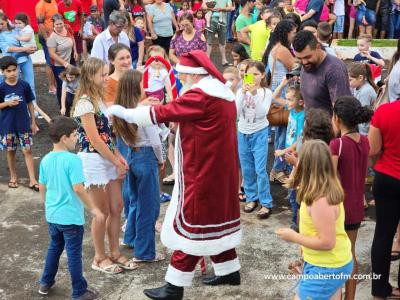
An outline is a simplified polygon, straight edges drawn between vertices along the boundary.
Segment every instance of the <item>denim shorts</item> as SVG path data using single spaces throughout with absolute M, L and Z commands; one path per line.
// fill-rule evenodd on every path
M 303 276 L 300 281 L 297 291 L 298 296 L 303 300 L 307 299 L 320 300 L 325 299 L 329 299 L 336 293 L 338 289 L 342 287 L 349 278 L 352 272 L 353 266 L 353 261 L 348 262 L 350 263 L 338 268 L 331 268 L 321 267 L 315 266 L 306 262 L 304 263 L 304 267 Z
M 334 28 L 333 32 L 336 33 L 343 33 L 344 31 L 344 27 L 345 17 L 344 15 L 342 16 L 337 16 L 336 19 L 334 26 Z
M 358 25 L 363 25 L 362 23 L 362 19 L 365 15 L 365 18 L 368 24 L 368 26 L 372 26 L 375 25 L 376 21 L 376 16 L 375 11 L 364 7 L 360 7 L 357 12 L 356 21 Z
M 20 144 L 21 149 L 26 150 L 30 150 L 33 143 L 32 142 L 32 133 L 7 133 L 9 134 L 0 135 L 0 150 L 15 151 L 16 151 L 18 143 Z

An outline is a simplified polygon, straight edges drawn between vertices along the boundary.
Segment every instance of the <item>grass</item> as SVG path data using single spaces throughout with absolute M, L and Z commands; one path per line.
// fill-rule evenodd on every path
M 42 46 L 39 42 L 39 38 L 37 32 L 35 35 L 36 44 L 38 48 L 38 50 L 41 50 L 42 48 Z
M 372 45 L 372 47 L 397 47 L 397 44 L 398 40 L 386 39 L 376 39 L 378 40 L 373 40 Z M 357 40 L 355 39 L 340 39 L 342 40 L 337 40 L 337 45 L 339 46 L 356 47 L 357 45 Z

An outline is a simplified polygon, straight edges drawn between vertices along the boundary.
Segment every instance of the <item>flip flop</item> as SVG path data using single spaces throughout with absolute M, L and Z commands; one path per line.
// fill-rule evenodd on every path
M 400 251 L 396 250 L 392 250 L 391 253 L 391 261 L 394 261 L 400 259 Z
M 260 210 L 257 213 L 257 217 L 260 219 L 267 219 L 270 215 L 272 213 L 272 209 L 267 207 L 262 206 Z M 267 209 L 267 211 L 264 210 Z
M 174 185 L 175 181 L 174 176 L 168 175 L 170 176 L 165 177 L 163 180 L 163 184 L 166 185 Z
M 8 188 L 12 188 L 14 189 L 19 187 L 18 184 L 17 180 L 13 181 L 9 181 L 8 184 Z
M 125 260 L 127 261 L 121 262 L 123 261 L 117 261 L 122 257 L 124 256 L 120 255 L 117 259 L 114 259 L 110 258 L 116 265 L 125 270 L 134 270 L 138 268 L 139 268 L 139 266 L 134 260 L 134 258 L 130 259 Z
M 253 212 L 258 206 L 258 202 L 256 201 L 252 201 L 245 205 L 244 210 L 244 212 L 249 213 Z
M 39 184 L 35 183 L 37 184 L 29 185 L 29 189 L 31 189 L 37 192 L 39 192 Z

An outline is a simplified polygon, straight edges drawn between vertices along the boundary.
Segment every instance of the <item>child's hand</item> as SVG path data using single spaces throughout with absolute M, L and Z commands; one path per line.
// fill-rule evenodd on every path
M 34 120 L 31 125 L 32 134 L 35 135 L 36 135 L 36 134 L 39 130 L 38 126 L 36 124 Z
M 13 107 L 18 105 L 19 103 L 19 101 L 17 100 L 10 100 L 12 101 L 7 101 L 8 108 L 9 107 Z
M 60 114 L 64 116 L 65 116 L 66 110 L 65 106 L 64 108 L 63 106 L 60 111 Z
M 286 152 L 284 159 L 285 157 L 286 162 L 290 164 L 295 166 L 297 163 L 297 157 L 296 152 L 288 152 L 287 154 Z
M 286 151 L 284 149 L 282 150 L 275 150 L 274 155 L 276 156 L 274 157 L 279 157 L 285 155 Z
M 153 32 L 151 34 L 151 39 L 153 40 L 157 39 L 157 35 Z
M 281 228 L 276 230 L 276 235 L 277 233 L 278 237 L 288 242 L 295 242 L 296 238 L 298 234 L 297 232 L 289 228 Z
M 362 23 L 364 26 L 368 26 L 369 25 L 367 21 L 366 20 L 365 15 L 362 19 Z
M 153 105 L 160 105 L 161 103 L 159 99 L 154 97 L 148 97 L 141 101 L 141 104 L 146 106 Z
M 158 163 L 158 166 L 159 170 L 164 170 L 165 168 L 165 162 L 161 162 L 163 163 Z

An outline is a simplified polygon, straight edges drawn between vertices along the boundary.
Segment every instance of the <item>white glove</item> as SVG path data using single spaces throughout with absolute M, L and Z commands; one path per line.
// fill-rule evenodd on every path
M 124 119 L 124 114 L 127 109 L 124 107 L 120 105 L 112 105 L 106 110 L 105 115 L 108 117 L 106 118 L 110 118 L 113 116 L 123 119 Z

